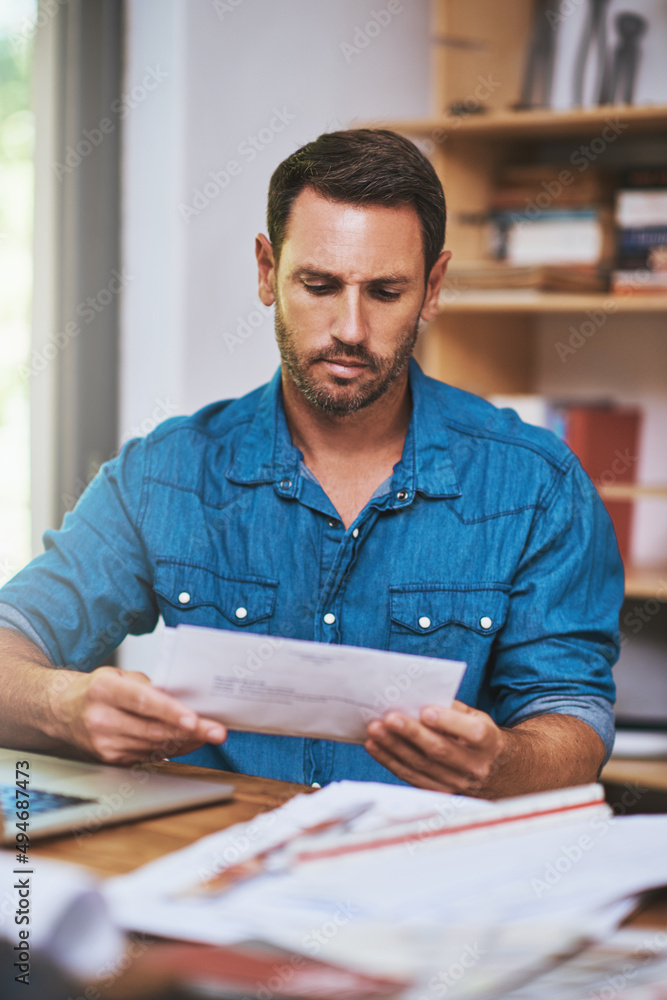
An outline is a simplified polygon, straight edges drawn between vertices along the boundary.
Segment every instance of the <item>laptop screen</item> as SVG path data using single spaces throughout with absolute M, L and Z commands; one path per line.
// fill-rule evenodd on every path
M 36 789 L 31 787 L 28 793 L 21 794 L 29 799 L 31 816 L 48 812 L 70 806 L 91 803 L 98 800 Z M 17 790 L 15 785 L 0 784 L 0 809 L 6 819 L 13 820 L 16 815 L 16 794 Z

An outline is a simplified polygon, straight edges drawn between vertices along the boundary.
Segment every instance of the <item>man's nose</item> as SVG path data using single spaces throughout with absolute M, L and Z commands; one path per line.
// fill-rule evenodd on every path
M 357 344 L 362 342 L 366 337 L 365 323 L 364 319 L 361 294 L 358 287 L 345 288 L 338 300 L 338 310 L 333 335 L 340 341 L 347 344 Z

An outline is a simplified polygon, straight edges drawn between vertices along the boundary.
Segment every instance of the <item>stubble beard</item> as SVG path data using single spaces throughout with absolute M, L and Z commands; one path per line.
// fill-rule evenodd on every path
M 394 355 L 387 359 L 371 352 L 362 345 L 350 345 L 338 342 L 310 354 L 299 354 L 295 344 L 295 335 L 287 329 L 278 301 L 276 302 L 275 317 L 276 338 L 283 363 L 297 387 L 311 404 L 327 414 L 342 416 L 354 413 L 379 400 L 404 372 L 414 349 L 419 330 L 419 316 L 414 327 L 403 336 Z M 328 373 L 327 378 L 330 384 L 323 384 L 315 374 L 315 363 L 324 360 L 338 360 L 343 359 L 364 363 L 373 377 L 358 387 L 348 379 Z

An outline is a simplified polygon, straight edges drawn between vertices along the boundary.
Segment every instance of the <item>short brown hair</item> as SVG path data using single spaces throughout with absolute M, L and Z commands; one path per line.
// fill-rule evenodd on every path
M 446 204 L 441 184 L 431 164 L 414 143 L 393 131 L 382 129 L 353 129 L 323 134 L 293 153 L 276 168 L 270 180 L 267 213 L 267 226 L 277 266 L 285 237 L 293 202 L 304 188 L 311 188 L 329 200 L 356 205 L 412 206 L 416 211 L 421 225 L 426 278 L 445 244 Z

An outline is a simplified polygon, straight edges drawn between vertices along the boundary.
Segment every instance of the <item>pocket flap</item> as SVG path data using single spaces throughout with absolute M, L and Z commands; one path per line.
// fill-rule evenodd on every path
M 471 629 L 481 635 L 488 635 L 497 632 L 505 622 L 510 595 L 504 590 L 487 586 L 461 588 L 444 585 L 433 585 L 427 588 L 420 584 L 390 587 L 390 613 L 393 621 L 417 633 L 428 633 L 448 624 L 456 623 Z
M 252 624 L 273 614 L 278 583 L 249 576 L 229 578 L 195 564 L 158 559 L 156 567 L 154 586 L 155 592 L 175 607 L 182 611 L 208 605 L 215 607 L 233 624 L 241 626 Z

